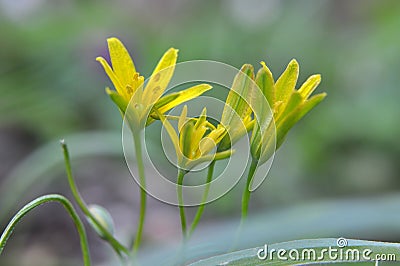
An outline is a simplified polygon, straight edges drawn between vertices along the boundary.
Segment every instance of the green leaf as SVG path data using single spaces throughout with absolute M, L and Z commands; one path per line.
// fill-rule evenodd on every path
M 61 204 L 65 209 L 68 213 L 72 219 L 77 230 L 79 235 L 82 253 L 85 266 L 91 266 L 91 261 L 88 247 L 88 243 L 85 228 L 74 207 L 70 201 L 62 195 L 54 194 L 49 194 L 37 198 L 33 200 L 20 209 L 14 216 L 8 224 L 0 236 L 0 255 L 1 255 L 7 241 L 11 235 L 19 221 L 26 215 L 37 207 L 45 203 L 52 202 L 57 202 Z
M 206 259 L 190 264 L 191 266 L 222 265 L 309 265 L 317 263 L 347 265 L 352 262 L 369 262 L 363 265 L 370 265 L 374 263 L 373 259 L 380 255 L 391 256 L 396 262 L 400 261 L 400 243 L 391 243 L 372 241 L 358 240 L 348 239 L 350 240 L 342 239 L 348 244 L 343 247 L 338 247 L 339 239 L 326 238 L 324 239 L 312 239 L 292 241 L 269 245 L 266 247 L 265 246 L 238 251 L 217 256 Z M 260 259 L 257 254 L 264 255 L 264 250 L 268 250 L 268 256 L 272 250 L 275 250 L 273 260 L 270 256 L 264 259 Z M 329 247 L 336 250 L 338 257 L 335 259 L 334 255 L 330 256 L 326 250 L 323 257 L 321 255 L 324 249 L 329 249 Z M 299 260 L 291 260 L 288 253 L 292 250 L 297 250 L 299 254 Z M 278 250 L 286 250 L 285 255 L 288 260 L 279 260 L 277 256 Z M 369 253 L 366 249 L 372 252 L 368 255 L 363 254 L 364 252 Z M 322 257 L 319 260 L 313 259 L 315 251 L 315 258 Z M 341 251 L 343 260 L 339 259 Z M 296 252 L 292 252 L 292 255 L 296 256 Z M 357 261 L 357 254 L 359 254 L 359 258 Z

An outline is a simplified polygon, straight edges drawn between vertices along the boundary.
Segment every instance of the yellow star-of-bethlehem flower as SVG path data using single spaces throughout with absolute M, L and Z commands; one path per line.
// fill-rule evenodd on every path
M 204 108 L 201 114 L 198 118 L 187 118 L 187 106 L 185 105 L 178 119 L 178 134 L 172 125 L 164 115 L 158 114 L 169 135 L 174 147 L 177 157 L 178 166 L 182 169 L 188 171 L 197 165 L 208 161 L 225 159 L 232 155 L 233 151 L 231 150 L 227 150 L 220 152 L 215 152 L 215 149 L 220 141 L 222 140 L 227 133 L 227 129 L 220 125 L 216 127 L 207 121 L 206 108 Z
M 136 122 L 144 126 L 144 122 L 147 125 L 154 121 L 157 116 L 154 111 L 156 108 L 161 114 L 184 102 L 197 97 L 212 88 L 209 84 L 203 84 L 197 85 L 185 90 L 169 94 L 165 96 L 161 97 L 165 91 L 173 75 L 178 55 L 178 50 L 173 48 L 168 49 L 160 60 L 153 73 L 146 83 L 144 77 L 137 72 L 133 61 L 127 50 L 120 40 L 116 38 L 107 39 L 112 68 L 104 58 L 101 57 L 95 58 L 103 67 L 115 87 L 115 91 L 106 88 L 107 93 L 119 108 L 124 115 L 127 111 L 128 105 L 132 107 Z M 134 101 L 130 105 L 130 101 Z
M 319 84 L 321 80 L 320 74 L 310 76 L 301 86 L 298 90 L 295 89 L 299 73 L 299 66 L 297 61 L 293 59 L 275 83 L 271 72 L 264 62 L 261 62 L 262 67 L 258 72 L 255 79 L 256 83 L 261 90 L 268 102 L 273 113 L 274 124 L 271 122 L 269 117 L 261 118 L 260 124 L 255 122 L 251 139 L 251 153 L 254 159 L 262 163 L 269 159 L 273 150 L 277 149 L 281 146 L 288 131 L 303 117 L 326 97 L 326 93 L 321 93 L 310 97 L 313 92 Z M 275 128 L 276 147 L 272 148 L 272 138 Z M 265 108 L 256 104 L 255 103 L 254 108 Z

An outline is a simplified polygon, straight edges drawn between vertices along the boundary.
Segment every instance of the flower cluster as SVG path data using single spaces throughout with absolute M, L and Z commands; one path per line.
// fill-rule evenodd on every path
M 142 149 L 142 129 L 157 120 L 161 121 L 168 133 L 176 153 L 178 171 L 176 188 L 183 238 L 188 239 L 201 218 L 212 180 L 214 166 L 217 161 L 232 157 L 234 144 L 251 133 L 250 143 L 251 163 L 249 168 L 242 198 L 242 223 L 246 217 L 251 192 L 249 188 L 258 167 L 266 162 L 282 144 L 288 132 L 297 122 L 326 97 L 325 92 L 311 96 L 321 80 L 320 74 L 311 76 L 296 90 L 299 68 L 298 63 L 293 59 L 279 78 L 275 81 L 271 72 L 264 62 L 255 76 L 254 67 L 246 63 L 235 76 L 218 124 L 214 125 L 212 120 L 208 117 L 206 108 L 196 117 L 188 117 L 188 107 L 184 105 L 180 115 L 176 117 L 168 114 L 171 109 L 204 93 L 212 88 L 209 84 L 200 84 L 178 92 L 165 94 L 175 70 L 178 53 L 177 49 L 171 48 L 162 56 L 153 73 L 147 80 L 137 72 L 133 61 L 124 45 L 117 38 L 109 38 L 108 43 L 111 65 L 102 57 L 97 58 L 116 89 L 105 88 L 107 93 L 120 110 L 123 116 L 127 117 L 132 132 L 140 183 L 140 202 L 139 219 L 134 239 L 129 249 L 114 237 L 114 224 L 111 216 L 105 208 L 95 204 L 87 205 L 78 190 L 72 171 L 69 153 L 66 143 L 61 140 L 69 186 L 76 203 L 87 219 L 89 224 L 101 238 L 108 242 L 123 263 L 128 259 L 136 259 L 136 253 L 141 243 L 146 211 L 146 183 Z M 63 206 L 73 220 L 79 235 L 84 265 L 90 266 L 91 262 L 85 228 L 73 204 L 64 196 L 56 194 L 49 194 L 37 198 L 24 206 L 11 220 L 0 237 L 0 254 L 19 220 L 36 207 L 47 202 L 58 202 Z M 201 201 L 190 227 L 187 227 L 183 191 L 185 175 L 193 170 L 196 165 L 207 163 L 207 179 Z M 172 121 L 177 122 L 177 128 L 172 125 Z
M 266 162 L 282 144 L 289 130 L 303 117 L 320 102 L 325 98 L 326 94 L 322 93 L 311 96 L 321 80 L 320 75 L 312 75 L 296 90 L 296 85 L 299 73 L 299 66 L 296 60 L 292 60 L 276 82 L 271 72 L 265 63 L 261 61 L 261 67 L 256 74 L 252 65 L 244 64 L 234 79 L 218 124 L 214 125 L 208 120 L 206 107 L 198 117 L 188 117 L 188 108 L 185 104 L 178 118 L 167 114 L 169 110 L 187 101 L 195 98 L 212 88 L 209 84 L 201 84 L 182 91 L 164 95 L 174 72 L 177 59 L 178 50 L 171 48 L 164 54 L 150 77 L 146 80 L 138 73 L 130 56 L 123 44 L 117 38 L 109 38 L 108 43 L 112 67 L 102 57 L 97 58 L 114 85 L 115 91 L 108 88 L 105 90 L 123 114 L 128 117 L 134 137 L 141 185 L 145 185 L 144 170 L 140 145 L 137 132 L 156 120 L 161 120 L 169 135 L 176 153 L 178 172 L 178 195 L 183 235 L 187 238 L 185 211 L 183 205 L 182 187 L 184 175 L 201 163 L 210 162 L 208 166 L 207 184 L 211 183 L 215 162 L 230 157 L 234 152 L 232 148 L 236 142 L 251 132 L 250 142 L 251 164 L 247 178 L 247 182 L 242 199 L 242 217 L 246 217 L 250 194 L 249 186 L 257 168 Z M 137 239 L 139 243 L 144 217 L 145 194 L 142 187 L 142 207 Z M 192 225 L 191 231 L 195 228 L 205 206 L 201 204 Z M 173 119 L 177 124 L 177 128 L 172 125 Z M 207 188 L 203 198 L 207 198 Z

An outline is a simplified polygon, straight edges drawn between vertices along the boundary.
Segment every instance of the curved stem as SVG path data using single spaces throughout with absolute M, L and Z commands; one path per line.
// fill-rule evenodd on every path
M 44 203 L 53 201 L 61 203 L 67 211 L 71 217 L 74 223 L 79 235 L 82 253 L 85 266 L 90 266 L 91 264 L 86 233 L 85 229 L 82 222 L 76 212 L 74 208 L 68 199 L 61 195 L 55 194 L 48 194 L 50 195 L 41 196 L 30 202 L 23 207 L 18 212 L 12 219 L 7 226 L 0 238 L 0 254 L 1 254 L 7 241 L 16 225 L 25 215 L 35 208 L 39 206 Z
M 186 173 L 186 172 L 182 170 L 178 170 L 178 174 L 177 179 L 178 186 L 177 190 L 178 198 L 179 209 L 181 221 L 181 225 L 182 233 L 184 240 L 185 241 L 187 237 L 186 220 L 185 212 L 183 204 L 183 201 L 182 188 L 184 176 Z
M 140 211 L 138 224 L 135 239 L 133 243 L 132 250 L 135 255 L 140 246 L 141 242 L 143 229 L 145 220 L 146 210 L 146 199 L 147 197 L 145 189 L 146 184 L 145 183 L 145 175 L 143 159 L 142 155 L 142 151 L 140 133 L 134 133 L 133 136 L 137 163 L 138 165 L 138 170 L 140 182 L 139 186 L 140 188 Z
M 253 159 L 252 160 L 248 174 L 245 188 L 244 189 L 242 197 L 242 204 L 241 223 L 242 223 L 246 220 L 248 212 L 248 209 L 250 198 L 251 193 L 249 189 L 250 184 L 253 176 L 257 167 L 257 161 Z
M 210 185 L 213 175 L 215 163 L 217 161 L 212 161 L 208 168 L 207 178 L 206 181 L 206 185 L 204 193 L 202 198 L 202 202 L 199 206 L 197 210 L 196 214 L 194 218 L 188 234 L 188 237 L 192 236 L 191 235 L 194 231 L 201 218 L 204 211 L 205 206 L 205 202 L 207 199 L 210 187 Z
M 124 254 L 129 255 L 129 252 L 126 247 L 122 245 L 119 241 L 114 238 L 110 232 L 106 229 L 104 227 L 92 214 L 89 210 L 86 204 L 80 194 L 77 188 L 75 181 L 73 177 L 71 166 L 69 152 L 67 146 L 64 141 L 61 141 L 61 145 L 63 150 L 66 170 L 67 175 L 70 188 L 74 198 L 82 211 L 87 217 L 91 219 L 96 226 L 101 230 L 104 237 L 110 244 L 118 255 L 121 256 L 121 252 L 126 253 Z

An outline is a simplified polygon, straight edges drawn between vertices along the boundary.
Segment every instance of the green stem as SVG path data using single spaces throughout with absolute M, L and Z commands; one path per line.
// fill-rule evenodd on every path
M 178 170 L 177 182 L 178 184 L 177 192 L 178 196 L 179 211 L 180 213 L 181 225 L 182 233 L 184 240 L 185 241 L 187 237 L 186 219 L 185 212 L 183 204 L 183 199 L 182 190 L 183 180 L 186 173 L 186 172 L 182 170 Z
M 256 169 L 257 167 L 257 161 L 253 159 L 251 163 L 247 178 L 246 185 L 243 192 L 242 199 L 242 206 L 241 221 L 242 223 L 246 220 L 248 212 L 248 209 L 250 198 L 251 193 L 249 189 L 250 184 L 253 177 Z
M 92 220 L 95 225 L 100 229 L 105 238 L 110 244 L 118 255 L 121 256 L 121 252 L 122 252 L 129 256 L 129 252 L 126 247 L 122 245 L 119 241 L 114 238 L 110 232 L 106 229 L 104 227 L 92 214 L 89 210 L 86 204 L 80 194 L 77 188 L 72 172 L 69 153 L 68 148 L 64 141 L 61 141 L 61 145 L 63 150 L 66 170 L 67 175 L 70 188 L 74 198 L 82 211 L 88 218 Z
M 208 167 L 208 171 L 207 175 L 205 191 L 204 192 L 201 203 L 198 208 L 196 214 L 194 218 L 188 234 L 188 237 L 190 237 L 194 231 L 198 224 L 201 218 L 204 211 L 205 206 L 205 202 L 207 199 L 210 187 L 211 182 L 213 175 L 215 163 L 217 161 L 212 161 L 210 165 Z
M 134 254 L 136 254 L 140 246 L 141 242 L 143 229 L 145 220 L 146 210 L 146 201 L 147 197 L 145 189 L 146 184 L 145 183 L 145 175 L 143 159 L 142 154 L 142 150 L 140 133 L 134 133 L 133 136 L 137 163 L 138 165 L 138 169 L 140 185 L 139 184 L 140 190 L 140 207 L 139 220 L 136 233 L 135 239 L 133 243 L 132 249 Z
M 61 203 L 67 211 L 71 217 L 74 223 L 79 235 L 82 253 L 85 266 L 90 266 L 91 264 L 86 233 L 85 229 L 82 222 L 76 212 L 74 208 L 68 199 L 61 195 L 55 194 L 50 194 L 43 196 L 39 197 L 32 201 L 27 204 L 21 209 L 17 213 L 8 224 L 0 238 L 0 254 L 1 254 L 7 241 L 11 235 L 17 223 L 28 213 L 35 208 L 39 206 L 44 203 L 53 201 Z

